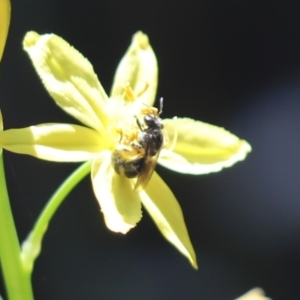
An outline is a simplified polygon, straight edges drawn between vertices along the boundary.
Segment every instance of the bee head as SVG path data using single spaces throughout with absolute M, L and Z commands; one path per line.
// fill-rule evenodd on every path
M 145 115 L 144 120 L 145 124 L 150 128 L 156 128 L 161 129 L 163 128 L 163 124 L 161 123 L 161 119 L 156 116 L 152 114 L 147 114 L 149 115 Z

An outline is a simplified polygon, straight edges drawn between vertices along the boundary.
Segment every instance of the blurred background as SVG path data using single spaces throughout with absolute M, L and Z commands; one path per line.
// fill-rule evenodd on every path
M 159 61 L 160 77 L 157 97 L 165 97 L 163 117 L 187 116 L 223 127 L 251 143 L 253 151 L 245 161 L 219 173 L 194 177 L 174 173 L 158 166 L 158 171 L 171 188 L 181 204 L 192 241 L 196 251 L 200 268 L 197 272 L 191 268 L 186 259 L 164 240 L 146 212 L 138 226 L 125 236 L 113 233 L 106 229 L 88 178 L 81 183 L 64 202 L 53 219 L 44 240 L 42 252 L 36 262 L 33 278 L 36 300 L 73 299 L 128 299 L 132 300 L 181 299 L 229 300 L 237 297 L 253 287 L 261 286 L 272 299 L 299 299 L 300 295 L 300 106 L 300 6 L 298 1 L 277 1 L 257 0 L 245 1 L 211 0 L 160 1 L 118 0 L 12 0 L 12 22 L 0 72 L 0 105 L 4 118 L 5 128 L 23 127 L 46 122 L 77 122 L 57 107 L 43 87 L 22 47 L 22 39 L 27 31 L 34 30 L 40 33 L 56 33 L 68 41 L 91 61 L 105 89 L 109 92 L 116 66 L 130 43 L 131 37 L 138 29 L 148 34 Z M 78 165 L 46 162 L 5 152 L 5 165 L 11 201 L 20 239 L 26 237 L 47 200 L 58 186 Z M 0 294 L 5 294 L 1 285 Z

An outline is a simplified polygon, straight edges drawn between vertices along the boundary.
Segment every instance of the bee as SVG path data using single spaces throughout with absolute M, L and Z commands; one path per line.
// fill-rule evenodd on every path
M 159 111 L 151 107 L 149 107 L 143 110 L 144 115 L 144 123 L 146 126 L 144 128 L 137 117 L 137 124 L 141 132 L 138 136 L 138 142 L 145 151 L 141 165 L 141 169 L 138 175 L 136 184 L 135 185 L 135 189 L 144 189 L 148 183 L 151 178 L 154 171 L 156 167 L 159 154 L 165 143 L 165 139 L 163 131 L 164 125 L 163 127 L 162 120 L 158 117 L 161 115 L 163 108 L 163 97 L 160 100 L 160 107 Z
M 137 133 L 136 140 L 131 142 L 127 145 L 123 143 L 120 143 L 112 155 L 112 160 L 115 171 L 119 174 L 128 178 L 133 178 L 138 177 L 134 187 L 135 190 L 144 189 L 151 178 L 157 164 L 159 154 L 165 143 L 165 137 L 163 131 L 162 132 L 163 126 L 161 119 L 158 117 L 161 115 L 163 106 L 163 100 L 161 97 L 159 111 L 152 107 L 147 107 L 141 111 L 144 114 L 143 123 L 142 125 L 138 117 L 136 117 L 137 126 L 140 132 Z

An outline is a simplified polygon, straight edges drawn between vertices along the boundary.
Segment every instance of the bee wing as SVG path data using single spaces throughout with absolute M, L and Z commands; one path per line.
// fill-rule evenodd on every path
M 159 152 L 154 156 L 147 155 L 144 162 L 144 166 L 142 171 L 138 176 L 134 189 L 134 190 L 139 191 L 145 188 L 150 180 L 156 167 L 158 159 L 159 153 Z

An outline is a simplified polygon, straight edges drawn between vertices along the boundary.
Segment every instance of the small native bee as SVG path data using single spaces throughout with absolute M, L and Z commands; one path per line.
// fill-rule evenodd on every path
M 151 178 L 156 166 L 159 154 L 164 145 L 164 135 L 162 131 L 163 127 L 164 127 L 160 118 L 158 117 L 161 115 L 163 107 L 163 97 L 160 100 L 160 108 L 158 112 L 152 108 L 148 108 L 144 110 L 145 115 L 144 118 L 144 123 L 148 127 L 144 128 L 137 117 L 137 124 L 141 132 L 138 137 L 138 142 L 142 147 L 145 151 L 142 164 L 140 173 L 138 175 L 137 181 L 135 185 L 135 189 L 140 188 L 145 188 Z
M 137 135 L 137 142 L 131 142 L 130 145 L 119 144 L 116 150 L 113 152 L 112 159 L 115 171 L 119 174 L 127 177 L 128 178 L 133 178 L 137 177 L 137 180 L 134 189 L 141 189 L 145 188 L 151 178 L 156 166 L 159 154 L 164 145 L 165 139 L 162 131 L 163 125 L 159 116 L 161 115 L 163 106 L 163 100 L 161 97 L 159 111 L 151 107 L 144 108 L 141 114 L 145 115 L 143 120 L 144 126 L 141 124 L 140 120 L 136 117 L 137 124 L 140 131 Z

